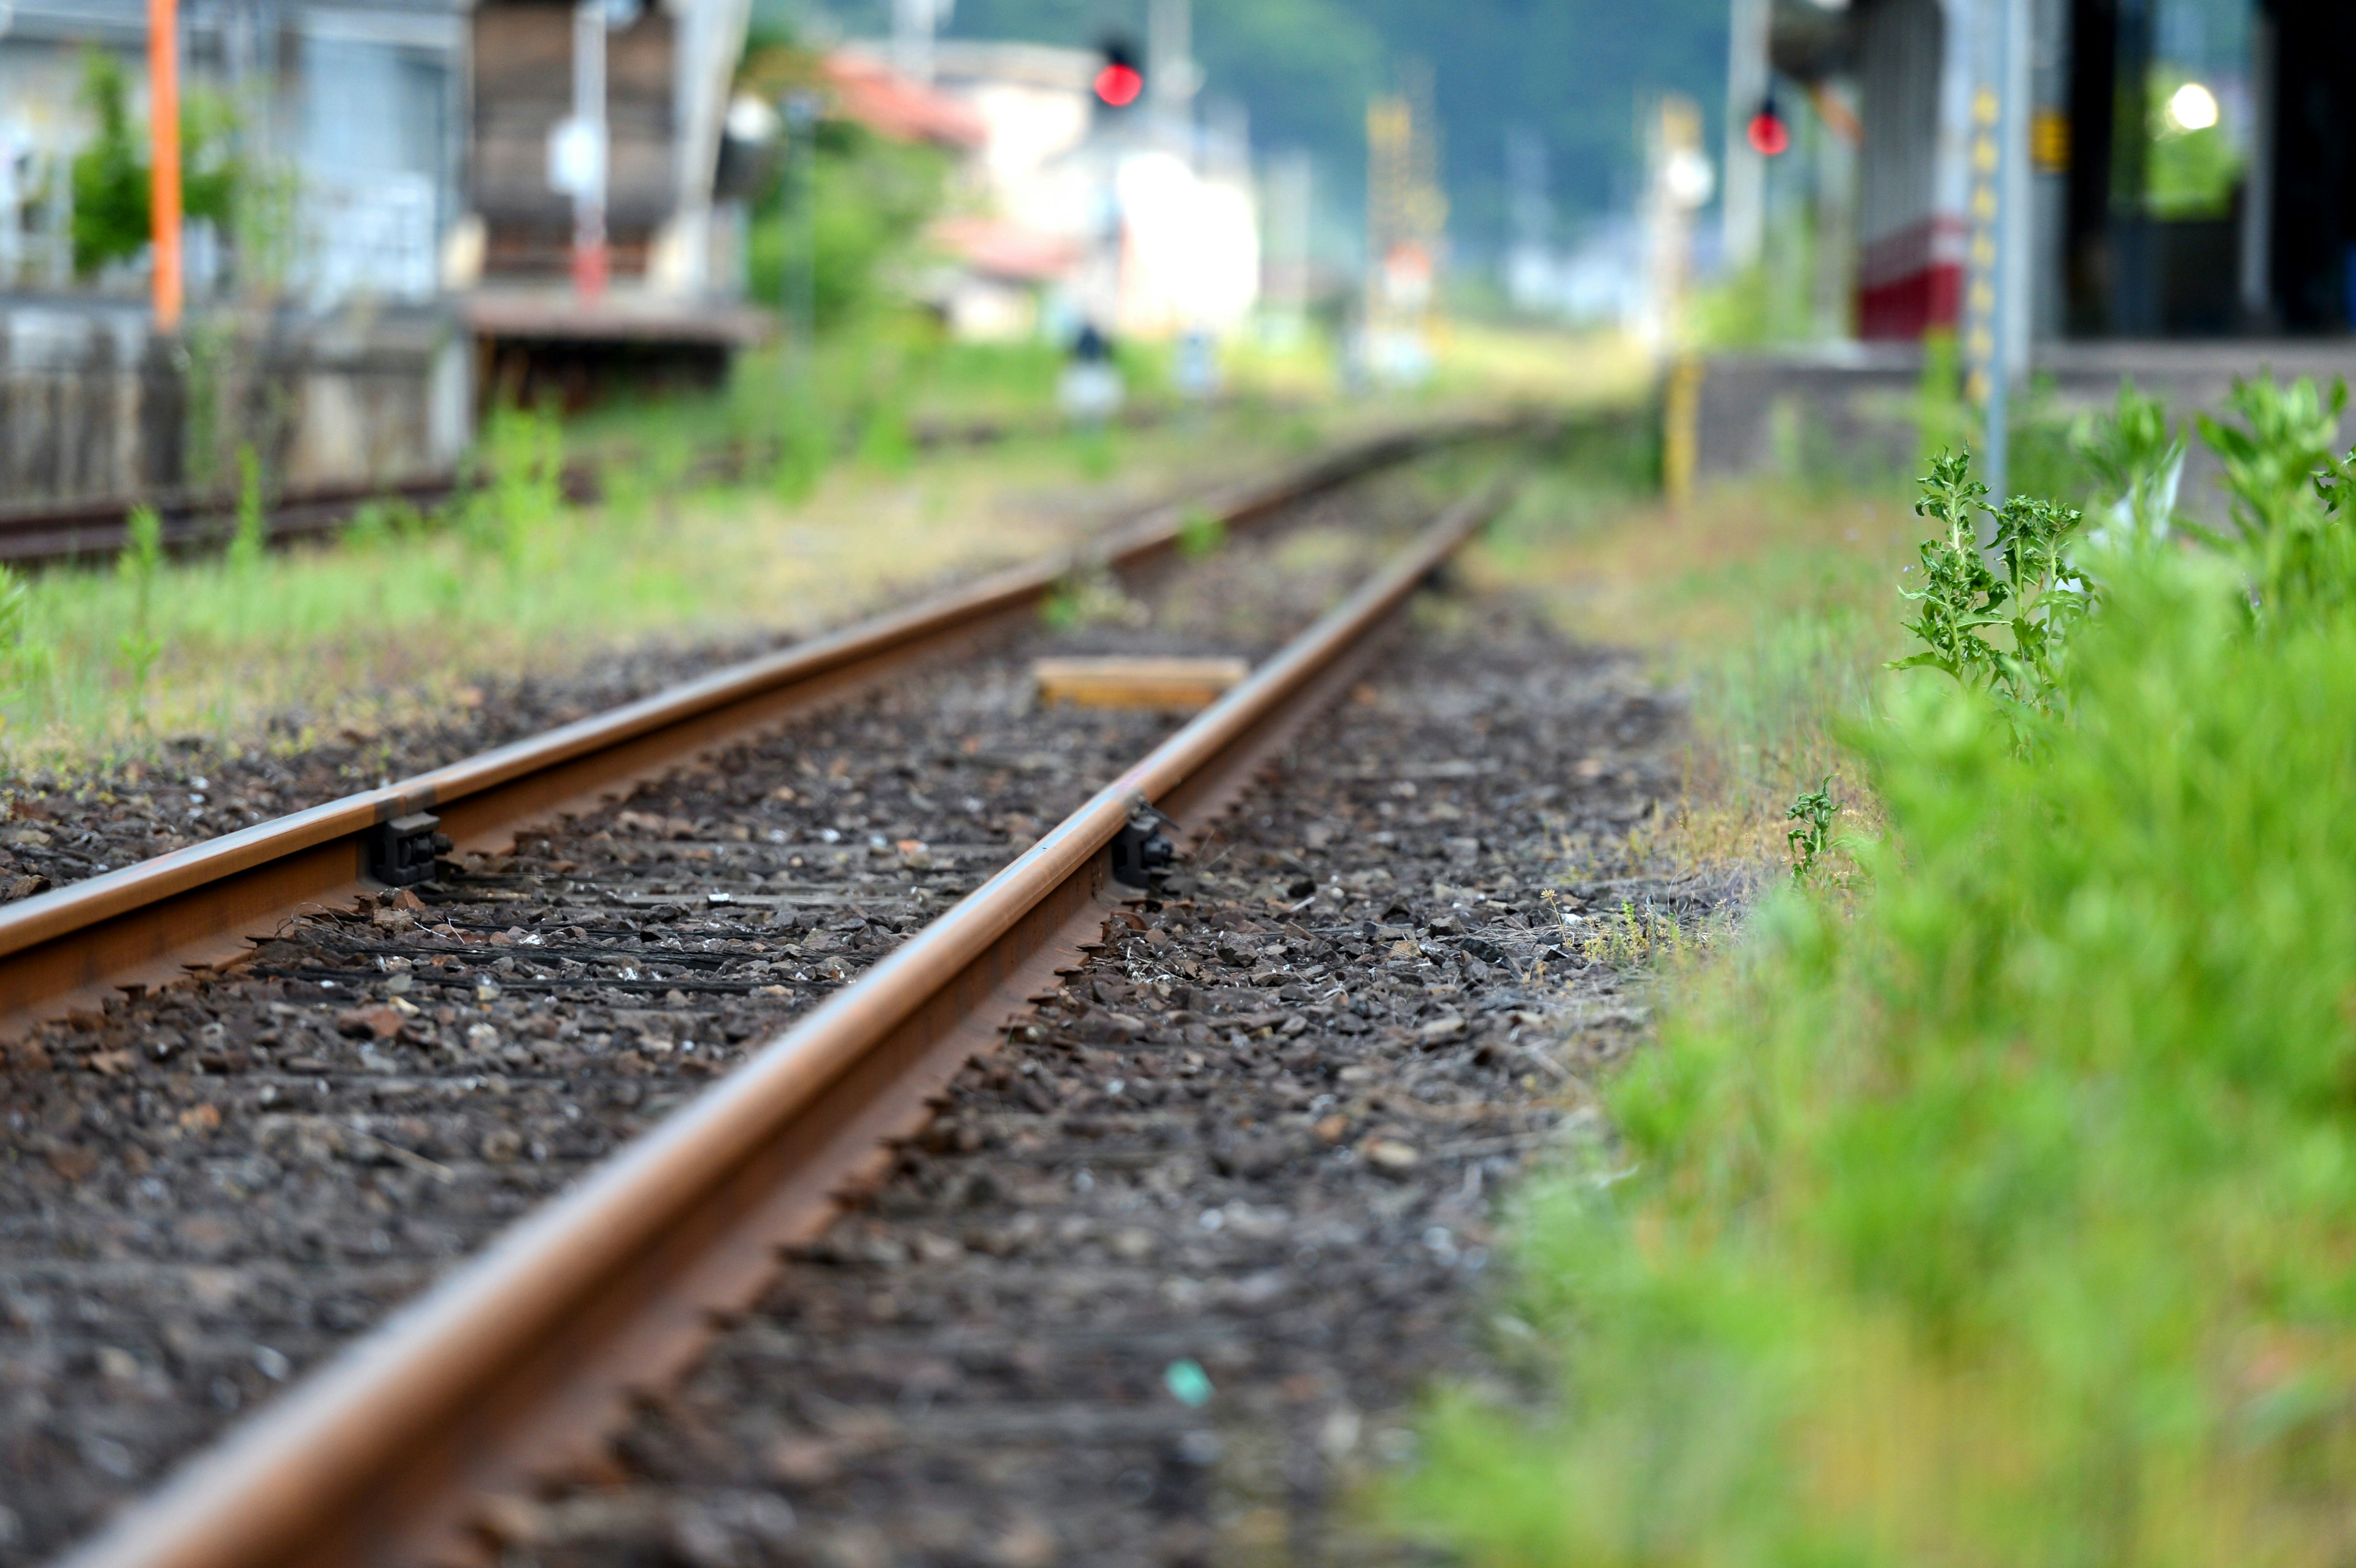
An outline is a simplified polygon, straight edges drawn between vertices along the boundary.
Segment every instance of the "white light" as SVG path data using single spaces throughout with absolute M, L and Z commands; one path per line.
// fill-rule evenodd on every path
M 1690 149 L 1682 149 L 1671 155 L 1664 171 L 1664 187 L 1671 201 L 1678 207 L 1688 209 L 1698 208 L 1709 199 L 1715 186 L 1715 170 L 1705 155 Z
M 761 98 L 749 94 L 741 94 L 733 100 L 727 111 L 724 123 L 728 137 L 741 143 L 758 144 L 767 143 L 778 133 L 782 122 L 778 112 Z
M 2186 82 L 2176 91 L 2168 101 L 2166 115 L 2172 127 L 2181 132 L 2194 132 L 2211 128 L 2218 123 L 2220 113 L 2217 100 L 2209 89 L 2198 82 Z

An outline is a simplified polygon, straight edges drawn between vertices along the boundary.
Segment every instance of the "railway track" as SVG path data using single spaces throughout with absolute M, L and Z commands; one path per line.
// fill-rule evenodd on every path
M 210 1184 L 232 1215 L 273 1179 L 346 1162 L 368 1169 L 376 1214 L 456 1189 L 477 1201 L 462 1221 L 434 1211 L 418 1226 L 309 1236 L 311 1263 L 390 1256 L 374 1282 L 306 1300 L 299 1266 L 239 1283 L 308 1330 L 309 1344 L 209 1346 L 204 1328 L 166 1323 L 157 1357 L 227 1412 L 322 1354 L 346 1331 L 420 1287 L 452 1255 L 739 1060 L 774 1023 L 831 996 L 805 1029 L 845 1008 L 872 1021 L 873 978 L 844 986 L 1028 837 L 1035 822 L 1151 736 L 1139 720 L 1028 715 L 1045 727 L 1025 737 L 991 714 L 995 741 L 946 756 L 908 742 L 956 709 L 973 720 L 1010 702 L 1011 665 L 908 674 L 921 658 L 988 645 L 1053 582 L 1038 574 L 1001 581 L 840 640 L 567 731 L 534 757 L 557 776 L 456 825 L 462 843 L 496 848 L 515 824 L 656 771 L 697 746 L 712 760 L 635 809 L 606 810 L 582 848 L 556 834 L 524 839 L 513 859 L 471 855 L 460 887 L 434 886 L 343 913 L 370 829 L 427 805 L 477 797 L 530 776 L 512 749 L 420 791 L 400 788 L 145 869 L 146 904 L 108 878 L 25 903 L 0 917 L 17 940 L 0 978 L 24 1023 L 80 998 L 82 1016 L 17 1050 L 16 1071 L 45 1054 L 128 1090 L 192 1146 L 184 1167 L 134 1137 L 102 1157 L 17 1115 L 15 1128 L 60 1178 L 114 1188 L 126 1222 L 89 1253 L 77 1311 L 105 1313 L 107 1256 L 136 1230 L 141 1189 L 182 1176 Z M 199 948 L 222 956 L 227 926 L 268 928 L 294 899 L 316 906 L 247 964 L 199 979 L 195 994 L 130 990 L 91 1008 L 98 987 L 161 982 Z M 1143 780 L 1191 811 L 1234 784 L 1272 731 L 1228 734 L 1227 761 L 1161 762 Z M 1237 524 L 1299 504 L 1402 455 L 1398 443 L 1361 451 L 1229 505 Z M 202 1260 L 252 1242 L 217 1215 L 177 1215 L 199 1257 L 160 1269 L 193 1307 L 229 1273 Z M 204 1158 L 224 1105 L 201 1086 L 226 1079 L 253 1089 L 254 1148 L 241 1159 Z M 873 1158 L 877 1130 L 919 1115 L 922 1101 L 894 1078 L 839 1143 L 839 1160 Z M 901 837 L 897 813 L 937 820 L 952 786 L 980 778 L 987 793 L 959 799 L 974 843 Z M 781 746 L 720 742 L 831 701 L 842 727 Z M 131 1481 L 141 1462 L 97 1420 L 83 1426 L 82 1467 Z M 1014 868 L 1076 854 L 1109 819 L 1101 797 Z M 138 1352 L 100 1344 L 84 1371 L 135 1392 L 158 1375 Z M 1165 550 L 1173 518 L 1150 519 L 1107 553 L 1132 568 Z M 960 1025 L 931 1044 L 934 1083 L 991 1031 Z M 604 1394 L 682 1351 L 623 1350 Z M 19 1326 L 44 1279 L 18 1266 L 5 1275 Z M 1424 565 L 1392 571 L 1382 592 L 1395 601 L 1446 547 L 1427 539 Z M 709 1293 L 693 1285 L 669 1330 L 691 1338 Z M 1284 725 L 1265 671 L 1254 687 L 1266 725 Z M 935 925 L 884 963 L 940 951 Z M 714 826 L 747 807 L 792 827 Z M 748 776 L 798 779 L 744 801 L 739 781 Z M 76 929 L 113 934 L 67 965 Z M 1299 672 L 1360 647 L 1332 636 Z M 841 708 L 848 694 L 889 674 L 894 688 Z M 1066 903 L 1087 876 L 1076 862 L 1055 885 Z M 1033 910 L 1019 925 L 1033 936 L 1059 922 Z M 568 990 L 605 1004 L 564 1017 Z M 1460 539 L 1475 514 L 1460 507 L 1444 534 Z M 501 1115 L 473 1115 L 467 1098 L 498 1100 Z M 757 1275 L 769 1242 L 735 1260 Z M 810 779 L 814 737 L 831 761 Z M 169 1525 L 170 1557 L 194 1537 Z M 104 1130 L 101 1104 L 80 1130 Z M 572 855 L 604 858 L 588 876 Z
M 1167 846 L 1157 813 L 1198 825 L 1215 818 L 1279 745 L 1355 679 L 1374 649 L 1371 636 L 1496 507 L 1494 492 L 1453 506 L 1405 551 L 1225 699 L 1122 772 L 1001 870 L 689 1104 L 523 1223 L 74 1558 L 83 1564 L 242 1564 L 434 1557 L 468 1535 L 484 1495 L 532 1494 L 541 1477 L 586 1466 L 637 1391 L 672 1378 L 707 1340 L 713 1314 L 743 1308 L 773 1275 L 777 1247 L 818 1233 L 845 1183 L 877 1174 L 891 1140 L 921 1128 L 929 1101 L 1066 967 L 1076 966 Z
M 1023 621 L 1077 571 L 1143 571 L 1171 560 L 1192 507 L 1172 506 L 1145 516 L 1075 557 L 1008 571 L 909 608 L 704 677 L 645 699 L 383 788 L 355 795 L 0 907 L 0 1037 L 41 1019 L 99 1007 L 126 986 L 160 985 L 241 952 L 246 933 L 268 929 L 320 900 L 350 898 L 370 883 L 417 879 L 445 838 L 462 851 L 498 848 L 521 826 L 548 817 L 723 742 L 919 666 L 987 645 Z M 1476 423 L 1376 438 L 1309 464 L 1272 483 L 1243 487 L 1203 506 L 1228 528 L 1246 528 L 1445 443 L 1508 432 L 1513 426 Z
M 248 1404 L 265 1411 L 76 1555 L 85 1563 L 219 1563 L 501 1553 L 515 1561 L 1044 1562 L 1051 1535 L 1087 1562 L 1200 1561 L 1200 1540 L 1136 1538 L 1136 1525 L 1390 1439 L 1346 1402 L 1428 1371 L 1430 1310 L 1478 1260 L 1482 1181 L 1542 1137 L 1559 1110 L 1530 1093 L 1549 960 L 1582 972 L 1589 1003 L 1613 995 L 1612 972 L 1562 952 L 1556 917 L 1516 887 L 1571 820 L 1615 832 L 1666 785 L 1658 764 L 1601 763 L 1673 722 L 1640 688 L 1522 633 L 1461 640 L 1428 714 L 1408 724 L 1366 688 L 1291 758 L 1295 817 L 1211 827 L 1250 773 L 1355 678 L 1398 605 L 1484 511 L 1463 502 L 1226 703 L 1173 738 L 1160 720 L 1027 704 L 1028 616 L 988 612 L 881 679 L 813 694 L 784 731 L 770 712 L 684 768 L 638 758 L 630 797 L 515 837 L 479 833 L 417 891 L 352 899 L 348 876 L 244 961 L 37 1029 L 8 1067 L 83 1087 L 11 1124 L 37 1170 L 0 1256 L 4 1470 L 57 1494 L 0 1509 L 0 1559 L 53 1551 Z M 1322 581 L 1271 539 L 1172 577 L 1141 640 L 1265 655 L 1365 567 L 1326 550 Z M 1305 1448 L 1271 1458 L 1160 1390 L 1108 1392 L 1107 1361 L 1143 1349 L 1170 1378 L 1266 1372 Z M 1107 900 L 1106 855 L 1141 791 L 1185 824 L 1197 862 L 1143 902 Z M 703 1424 L 747 1404 L 747 1368 L 778 1431 L 724 1459 Z M 1464 838 L 1457 799 L 1504 823 L 1561 797 L 1567 777 L 1585 818 L 1541 810 L 1517 845 Z M 966 1463 L 965 1494 L 1006 1504 L 944 1551 L 939 1473 Z M 1411 497 L 1332 480 L 1323 505 L 1400 532 Z M 1316 1323 L 1284 1320 L 1277 1274 L 1323 1247 Z M 676 1401 L 642 1404 L 725 1329 Z M 1102 1280 L 1107 1263 L 1160 1283 L 1133 1300 Z M 1300 1247 L 1278 1237 L 1285 1205 L 1314 1226 Z M 1416 889 L 1414 861 L 1436 857 L 1449 884 Z M 872 1194 L 859 1216 L 824 1227 L 851 1189 Z M 817 672 L 877 673 L 853 647 Z M 1302 507 L 1263 492 L 1238 513 Z

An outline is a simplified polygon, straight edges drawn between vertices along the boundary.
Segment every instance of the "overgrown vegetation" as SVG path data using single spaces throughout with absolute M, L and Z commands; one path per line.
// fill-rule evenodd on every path
M 2338 463 L 2311 443 L 2316 389 L 2254 385 L 2238 393 L 2237 532 L 2209 549 L 2061 539 L 2045 581 L 2102 583 L 2086 611 L 2044 624 L 2054 699 L 2025 702 L 1980 666 L 1896 675 L 1850 739 L 1887 829 L 1849 848 L 1864 874 L 1839 892 L 1794 886 L 1767 901 L 1741 953 L 1704 977 L 1654 1047 L 1601 1091 L 1615 1136 L 1580 1147 L 1519 1206 L 1508 1314 L 1540 1346 L 1550 1394 L 1536 1413 L 1449 1393 L 1431 1413 L 1425 1466 L 1394 1495 L 1398 1519 L 1476 1564 L 2327 1563 L 2345 1554 L 2345 1500 L 2356 1471 L 2356 1327 L 2345 1260 L 2356 1237 L 2355 826 L 2356 615 L 2349 612 Z M 2112 476 L 2117 496 L 2158 496 L 2173 444 L 2164 425 L 2105 435 L 2147 459 Z M 1929 484 L 1942 550 L 1969 485 L 1951 468 Z M 2005 625 L 1985 622 L 1992 652 L 2024 660 Z
M 195 738 L 227 747 L 311 745 L 322 726 L 365 735 L 394 724 L 437 724 L 476 701 L 484 671 L 555 676 L 649 642 L 712 643 L 816 630 L 942 581 L 1068 547 L 1094 521 L 1205 482 L 1197 440 L 1209 440 L 1242 472 L 1291 456 L 1286 432 L 1241 415 L 1214 414 L 1206 432 L 1144 432 L 1124 435 L 1120 475 L 1107 487 L 1083 480 L 1066 440 L 1056 434 L 939 452 L 906 473 L 838 463 L 819 476 L 808 496 L 784 505 L 764 479 L 699 466 L 694 429 L 657 420 L 612 425 L 602 505 L 569 501 L 562 481 L 569 432 L 550 414 L 507 411 L 487 423 L 477 461 L 481 487 L 459 504 L 430 512 L 394 499 L 368 506 L 338 540 L 259 549 L 270 475 L 258 456 L 239 461 L 239 502 L 221 545 L 166 555 L 154 514 L 139 513 L 130 547 L 103 567 L 51 567 L 21 580 L 21 642 L 0 620 L 0 714 L 10 768 L 78 768 Z
M 118 561 L 118 572 L 129 589 L 129 614 L 117 648 L 126 677 L 129 714 L 134 726 L 145 726 L 147 716 L 147 688 L 150 673 L 164 649 L 155 629 L 155 589 L 162 564 L 161 519 L 153 507 L 143 505 L 133 507 L 128 519 L 129 540 Z
M 73 266 L 77 277 L 92 277 L 109 264 L 134 261 L 145 251 L 152 239 L 151 172 L 146 128 L 134 124 L 129 109 L 129 79 L 120 58 L 107 50 L 93 48 L 85 52 L 81 99 L 97 121 L 96 134 L 71 164 Z M 211 221 L 226 233 L 232 224 L 240 172 L 230 149 L 235 120 L 224 99 L 195 91 L 183 101 L 180 133 L 183 211 L 189 219 Z

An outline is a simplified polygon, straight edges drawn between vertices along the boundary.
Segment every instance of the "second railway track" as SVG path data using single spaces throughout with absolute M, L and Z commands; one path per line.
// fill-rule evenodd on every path
M 59 1178 L 111 1193 L 78 1231 L 72 1214 L 42 1214 L 58 1262 L 28 1270 L 21 1220 L 6 1272 L 13 1323 L 33 1334 L 21 1387 L 59 1353 L 78 1360 L 53 1386 L 94 1390 L 94 1403 L 7 1433 L 13 1476 L 39 1485 L 13 1509 L 17 1549 L 48 1550 L 182 1447 L 442 1272 L 455 1255 L 744 1056 L 766 1032 L 860 975 L 1152 737 L 1148 720 L 1026 712 L 1004 662 L 919 678 L 806 724 L 790 741 L 724 753 L 595 820 L 521 842 L 513 859 L 473 860 L 463 888 L 375 899 L 356 915 L 321 910 L 198 993 L 164 992 L 98 1013 L 14 1058 L 19 1072 L 50 1051 L 121 1093 L 95 1096 L 65 1125 L 17 1122 L 22 1145 Z M 415 1473 L 421 1439 L 386 1455 L 361 1485 L 376 1514 L 286 1517 L 289 1496 L 322 1499 L 317 1473 L 290 1492 L 283 1475 L 241 1495 L 227 1537 L 165 1507 L 97 1546 L 99 1560 L 195 1563 L 346 1559 L 464 1521 L 386 1478 L 385 1462 Z M 1260 696 L 1226 755 L 1163 764 L 1162 804 L 1185 805 L 1183 779 L 1216 795 L 1267 741 L 1253 725 L 1298 722 L 1302 683 L 1323 679 L 1477 517 L 1469 503 L 1358 604 L 1358 618 Z M 507 1486 L 543 1456 L 532 1438 L 486 1460 L 477 1432 L 459 1438 L 468 1493 Z M 922 1108 L 884 1082 L 874 1106 L 851 1119 L 838 1167 Z M 1104 822 L 1090 819 L 1057 883 L 1093 876 Z M 626 1347 L 597 1397 L 679 1352 Z M 932 1042 L 935 1087 L 988 1025 Z M 204 1084 L 239 1079 L 254 1097 L 228 1110 L 246 1137 L 220 1137 L 224 1104 Z M 311 1465 L 349 1460 L 348 1427 L 298 1445 Z M 316 1385 L 253 1430 L 284 1434 L 322 1398 Z M 89 1331 L 59 1333 L 52 1312 L 70 1304 Z M 191 1182 L 213 1199 L 192 1213 L 173 1200 Z M 804 1227 L 832 1179 L 798 1194 Z M 672 1337 L 703 1309 L 673 1304 Z M 966 720 L 958 744 L 938 741 L 952 715 Z

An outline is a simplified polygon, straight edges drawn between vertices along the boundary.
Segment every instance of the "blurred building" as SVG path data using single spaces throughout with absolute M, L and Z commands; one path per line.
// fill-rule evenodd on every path
M 119 60 L 144 155 L 148 7 L 145 0 L 0 0 L 0 489 L 16 500 L 205 487 L 220 466 L 202 432 L 227 431 L 258 447 L 285 485 L 369 481 L 446 468 L 470 438 L 476 409 L 485 396 L 583 395 L 603 377 L 712 379 L 760 324 L 736 302 L 737 272 L 714 193 L 724 117 L 751 0 L 605 0 L 593 10 L 603 25 L 604 223 L 609 286 L 584 298 L 573 284 L 573 198 L 552 188 L 552 138 L 575 114 L 578 0 L 178 0 L 187 123 L 215 126 L 207 146 L 237 172 L 231 232 L 193 218 L 184 237 L 191 319 L 180 345 L 155 340 L 145 313 L 145 255 L 75 267 L 72 165 L 99 131 L 87 89 L 93 55 Z
M 1824 348 L 1712 372 L 1729 454 L 1757 449 L 1768 391 L 1815 376 L 1841 389 L 1872 379 L 1895 394 L 1912 384 L 1925 334 L 1965 328 L 1974 276 L 1976 178 L 2018 229 L 1987 281 L 2010 305 L 1998 357 L 2018 382 L 2034 370 L 2067 398 L 2105 396 L 2122 372 L 2177 391 L 2180 404 L 2211 403 L 2235 372 L 2356 371 L 2343 340 L 2356 323 L 2356 8 L 2340 0 L 1732 0 L 1735 45 L 1729 104 L 1727 243 L 1731 260 L 1760 263 L 1764 294 L 1820 302 L 1806 330 Z M 2017 179 L 1974 169 L 1975 108 L 1984 89 L 2019 102 Z M 1788 151 L 1771 158 L 1747 144 L 1746 120 L 1768 106 L 1796 133 Z
M 957 335 L 972 339 L 1014 340 L 1033 336 L 1062 312 L 1085 257 L 1092 217 L 1089 183 L 1074 155 L 1087 142 L 1092 123 L 1094 57 L 1085 51 L 1021 43 L 937 38 L 928 45 L 929 80 L 921 81 L 898 68 L 905 50 L 894 45 L 855 42 L 829 59 L 840 112 L 885 134 L 924 139 L 958 152 L 960 160 L 950 208 L 929 236 L 939 259 L 918 286 Z
M 929 81 L 922 84 L 894 70 L 894 46 L 880 42 L 851 44 L 830 68 L 843 112 L 884 128 L 894 116 L 880 105 L 940 100 L 960 107 L 980 131 L 967 153 L 956 208 L 933 234 L 947 263 L 926 287 L 955 329 L 971 336 L 1066 336 L 1084 318 L 1125 335 L 1159 339 L 1190 332 L 1229 333 L 1248 320 L 1260 292 L 1259 224 L 1248 133 L 1234 114 L 1176 118 L 1106 113 L 1091 88 L 1103 61 L 1096 52 L 1026 43 L 942 38 L 929 44 Z M 841 90 L 850 77 L 864 84 L 857 94 Z M 887 98 L 875 84 L 894 82 Z

